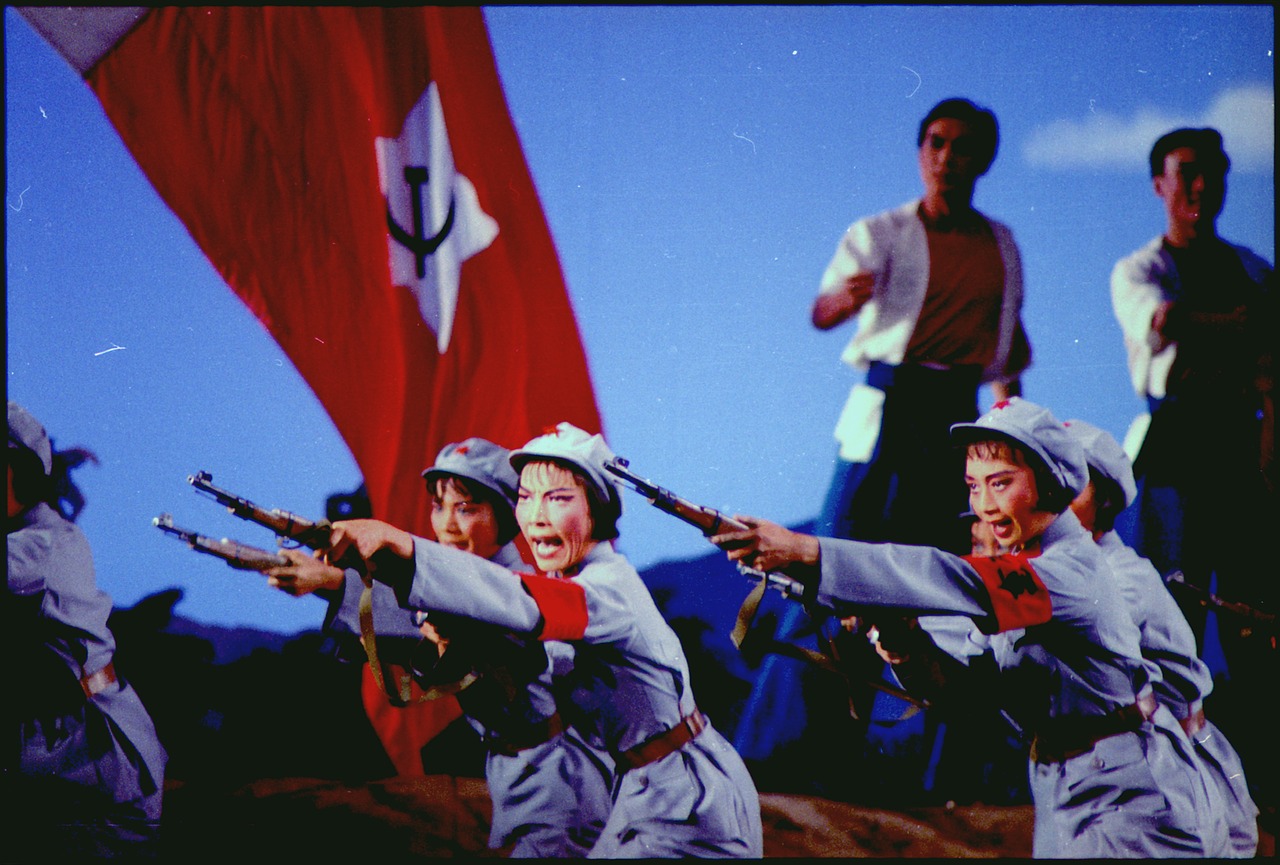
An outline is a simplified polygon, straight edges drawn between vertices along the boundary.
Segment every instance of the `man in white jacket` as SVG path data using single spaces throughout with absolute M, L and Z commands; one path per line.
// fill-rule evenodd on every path
M 924 197 L 854 223 L 844 234 L 824 274 L 812 310 L 813 325 L 826 331 L 857 315 L 857 330 L 842 356 L 843 362 L 866 373 L 865 383 L 855 388 L 836 431 L 841 457 L 819 522 L 835 536 L 865 540 L 936 544 L 963 550 L 969 545 L 954 516 L 965 508 L 963 488 L 949 471 L 949 425 L 976 419 L 978 386 L 989 382 L 997 400 L 1020 393 L 1019 376 L 1029 363 L 1030 352 L 1021 323 L 1022 277 L 1020 257 L 1010 229 L 973 208 L 974 187 L 995 159 L 999 132 L 994 114 L 963 99 L 947 99 L 935 106 L 920 124 L 917 146 Z
M 1020 317 L 1023 293 L 1020 255 L 1010 229 L 973 208 L 974 187 L 996 158 L 999 134 L 995 114 L 965 99 L 951 98 L 938 103 L 922 118 L 917 137 L 918 164 L 924 191 L 921 198 L 856 222 L 845 231 L 824 274 L 811 312 L 814 326 L 825 331 L 856 318 L 856 330 L 841 359 L 865 376 L 853 388 L 834 432 L 840 448 L 815 532 L 832 537 L 938 546 L 956 553 L 969 551 L 969 533 L 956 516 L 967 507 L 948 436 L 951 425 L 977 419 L 979 386 L 989 383 L 997 400 L 1020 393 L 1019 375 L 1030 363 L 1030 348 Z M 830 738 L 861 740 L 863 729 L 827 728 L 845 722 L 844 698 L 790 657 L 766 657 L 734 742 L 747 759 L 766 759 L 795 742 L 813 742 L 818 753 L 828 755 Z M 854 641 L 844 658 L 863 674 L 874 678 L 883 667 L 863 641 Z M 779 638 L 795 641 L 807 625 L 798 607 L 780 610 Z M 852 696 L 860 717 L 867 718 L 874 691 L 864 688 Z M 833 776 L 850 774 L 831 765 Z
M 1154 191 L 1165 207 L 1165 233 L 1117 263 L 1110 280 L 1113 309 L 1123 332 L 1133 388 L 1149 409 L 1127 439 L 1139 487 L 1126 540 L 1163 575 L 1177 570 L 1197 589 L 1274 615 L 1277 605 L 1277 582 L 1257 566 L 1254 539 L 1268 537 L 1280 523 L 1274 457 L 1273 349 L 1277 327 L 1273 266 L 1256 254 L 1219 237 L 1216 222 L 1224 204 L 1229 163 L 1220 134 L 1212 129 L 1176 129 L 1158 139 L 1149 156 Z M 1274 645 L 1247 621 L 1217 617 L 1229 682 L 1219 693 L 1229 704 L 1238 701 L 1242 709 L 1235 724 L 1220 714 L 1247 765 L 1258 759 L 1272 760 L 1275 750 L 1255 713 L 1245 708 L 1257 693 L 1274 686 L 1277 669 Z M 1181 605 L 1204 654 L 1206 615 L 1203 604 L 1183 598 Z

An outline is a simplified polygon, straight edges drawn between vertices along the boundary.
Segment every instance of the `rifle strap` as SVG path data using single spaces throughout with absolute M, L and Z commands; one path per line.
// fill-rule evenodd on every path
M 373 616 L 373 578 L 365 569 L 361 574 L 363 587 L 359 603 L 359 617 L 361 629 L 361 638 L 375 683 L 387 696 L 393 706 L 404 707 L 410 703 L 411 687 L 411 678 L 407 672 L 399 673 L 384 666 L 378 656 Z M 397 682 L 398 688 L 393 689 L 391 682 Z
M 464 690 L 477 681 L 480 675 L 477 671 L 471 671 L 460 679 L 453 682 L 434 684 L 424 689 L 422 694 L 417 698 L 417 702 L 423 702 L 457 694 Z
M 820 622 L 815 629 L 815 638 L 819 647 L 821 656 L 837 671 L 841 670 L 839 654 L 834 640 L 828 637 Z M 848 706 L 851 717 L 856 720 L 861 720 L 858 712 L 853 693 L 852 684 L 845 675 L 847 685 L 846 691 Z
M 800 646 L 772 639 L 763 651 L 796 659 L 813 665 L 825 671 L 837 674 L 848 681 L 848 675 L 838 666 L 838 660 L 832 656 Z M 900 721 L 908 719 L 923 709 L 931 708 L 929 702 L 885 682 L 867 679 L 861 683 L 873 689 L 902 700 L 910 704 L 908 709 L 896 720 Z M 850 711 L 853 718 L 858 719 L 857 714 L 850 698 Z
M 822 670 L 839 675 L 850 686 L 848 676 L 842 668 L 834 642 L 824 632 L 821 623 L 817 623 L 813 633 L 821 650 L 817 651 L 770 637 L 765 644 L 764 652 L 786 656 L 812 665 Z M 740 650 L 750 631 L 768 584 L 767 577 L 763 576 L 747 597 L 740 608 L 735 626 L 729 637 L 735 646 Z M 928 702 L 884 682 L 866 680 L 865 685 L 909 703 L 909 707 L 898 720 L 907 720 L 922 709 L 929 708 Z M 846 687 L 850 714 L 855 720 L 859 718 L 850 687 Z
M 473 670 L 455 681 L 436 683 L 420 688 L 422 692 L 413 700 L 412 687 L 413 679 L 410 672 L 382 662 L 379 657 L 374 626 L 372 593 L 373 579 L 361 568 L 363 586 L 359 603 L 359 618 L 361 630 L 361 638 L 375 683 L 386 695 L 391 705 L 402 708 L 416 702 L 423 702 L 456 695 L 479 679 L 479 673 Z
M 767 588 L 767 577 L 762 575 L 761 579 L 748 595 L 741 606 L 733 629 L 730 634 L 730 638 L 735 648 L 741 649 L 742 644 L 749 632 Z

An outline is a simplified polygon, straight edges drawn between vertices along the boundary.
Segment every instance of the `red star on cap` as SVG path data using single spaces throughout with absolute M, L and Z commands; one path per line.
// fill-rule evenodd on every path
M 470 450 L 469 446 L 463 445 L 457 447 L 455 452 L 458 454 L 466 455 Z

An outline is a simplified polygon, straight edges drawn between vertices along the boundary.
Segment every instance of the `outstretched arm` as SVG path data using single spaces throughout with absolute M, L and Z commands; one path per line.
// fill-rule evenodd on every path
M 1047 622 L 1053 613 L 1049 593 L 1029 560 L 1023 556 L 966 559 L 931 547 L 867 543 L 801 534 L 765 520 L 738 515 L 749 528 L 719 534 L 710 539 L 733 559 L 763 570 L 783 571 L 804 584 L 806 598 L 839 610 L 843 607 L 893 608 L 901 613 L 954 614 L 970 617 L 988 633 Z
M 372 564 L 376 555 L 383 551 L 402 559 L 412 559 L 414 550 L 414 536 L 385 522 L 371 519 L 359 519 L 335 522 L 331 527 L 330 546 L 326 553 L 326 560 L 332 562 L 340 561 L 349 549 L 354 549 L 359 557 Z
M 368 564 L 370 575 L 393 589 L 401 606 L 407 609 L 438 611 L 496 625 L 516 633 L 541 634 L 543 621 L 538 605 L 525 588 L 520 577 L 504 567 L 467 552 L 456 550 L 414 535 L 378 520 L 354 520 L 334 522 L 332 529 L 331 561 L 354 549 Z
M 749 516 L 735 515 L 734 519 L 749 527 L 744 530 L 723 532 L 710 538 L 711 542 L 725 551 L 731 561 L 741 562 L 762 571 L 787 571 L 794 568 L 812 570 L 818 566 L 820 549 L 817 537 L 795 532 L 773 522 Z

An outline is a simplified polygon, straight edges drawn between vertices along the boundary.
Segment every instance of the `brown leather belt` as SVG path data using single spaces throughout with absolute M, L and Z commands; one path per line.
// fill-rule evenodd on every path
M 1101 716 L 1068 716 L 1052 719 L 1037 733 L 1031 745 L 1030 756 L 1035 763 L 1057 763 L 1088 752 L 1101 740 L 1117 735 L 1138 730 L 1144 722 L 1150 720 L 1155 714 L 1158 706 L 1154 696 L 1148 694 L 1139 698 L 1135 703 Z
M 561 734 L 566 729 L 560 716 L 558 711 L 541 722 L 524 727 L 519 736 L 505 736 L 486 739 L 486 744 L 491 752 L 504 756 L 515 756 L 521 752 L 550 741 Z
M 678 724 L 666 731 L 651 737 L 635 747 L 615 755 L 618 770 L 623 771 L 639 768 L 654 762 L 678 750 L 701 733 L 707 726 L 707 720 L 701 712 L 695 709 L 692 713 L 682 718 Z
M 108 664 L 93 674 L 84 676 L 79 681 L 86 698 L 91 698 L 117 681 L 113 661 Z
M 1193 736 L 1205 727 L 1207 721 L 1206 716 L 1202 707 L 1179 722 L 1189 737 Z

